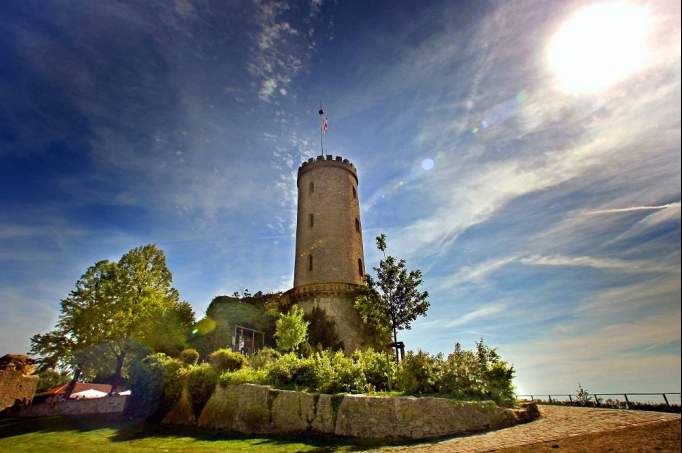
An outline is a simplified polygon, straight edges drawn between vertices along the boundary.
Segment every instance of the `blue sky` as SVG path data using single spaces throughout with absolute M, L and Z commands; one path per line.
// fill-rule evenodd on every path
M 373 237 L 382 231 L 388 235 L 390 252 L 423 269 L 433 308 L 403 336 L 409 348 L 448 352 L 457 340 L 469 347 L 481 335 L 516 366 L 519 392 L 572 392 L 579 382 L 592 391 L 680 391 L 680 7 L 674 2 L 629 3 L 646 12 L 645 57 L 626 73 L 595 90 L 567 89 L 564 78 L 576 75 L 552 63 L 556 33 L 589 2 L 512 1 L 438 2 L 233 2 L 188 0 L 143 2 L 44 2 L 22 0 L 2 2 L 0 21 L 0 350 L 23 353 L 32 334 L 52 328 L 60 302 L 87 266 L 102 258 L 116 259 L 132 247 L 152 242 L 164 248 L 179 292 L 201 315 L 213 296 L 240 290 L 287 290 L 292 284 L 295 220 L 295 172 L 301 161 L 319 153 L 319 101 L 324 102 L 329 118 L 328 151 L 351 159 L 358 167 L 367 263 L 376 264 Z M 559 55 L 591 82 L 597 79 L 593 68 L 604 62 L 606 74 L 619 50 L 628 59 L 635 51 L 605 47 L 604 55 L 584 68 Z

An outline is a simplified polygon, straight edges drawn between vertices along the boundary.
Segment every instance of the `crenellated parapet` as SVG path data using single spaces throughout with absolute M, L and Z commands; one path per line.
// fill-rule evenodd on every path
M 353 163 L 341 156 L 326 155 L 326 156 L 319 155 L 315 158 L 310 158 L 302 163 L 298 170 L 298 179 L 299 181 L 302 175 L 314 169 L 324 167 L 331 167 L 342 168 L 352 174 L 357 184 L 358 182 L 357 171 Z

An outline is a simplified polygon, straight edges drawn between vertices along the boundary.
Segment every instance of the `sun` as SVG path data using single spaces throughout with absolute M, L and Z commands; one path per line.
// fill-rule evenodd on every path
M 562 25 L 552 38 L 548 48 L 549 63 L 561 90 L 572 93 L 592 93 L 602 91 L 634 74 L 645 66 L 647 57 L 648 13 L 644 7 L 625 2 L 610 2 L 587 6 L 579 10 Z

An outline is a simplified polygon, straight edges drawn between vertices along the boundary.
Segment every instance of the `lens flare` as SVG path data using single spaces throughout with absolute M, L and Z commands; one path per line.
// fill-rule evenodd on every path
M 434 165 L 435 165 L 434 160 L 430 158 L 427 158 L 422 161 L 421 165 L 423 169 L 428 171 L 429 170 L 433 169 Z

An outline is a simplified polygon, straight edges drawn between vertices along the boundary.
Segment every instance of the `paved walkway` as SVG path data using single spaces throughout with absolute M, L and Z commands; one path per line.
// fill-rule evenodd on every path
M 563 438 L 620 429 L 633 426 L 645 425 L 662 421 L 680 420 L 680 415 L 657 412 L 556 406 L 540 405 L 542 417 L 532 422 L 496 431 L 424 444 L 419 444 L 406 447 L 385 448 L 389 451 L 458 452 L 478 452 L 493 451 L 498 449 L 558 440 Z

